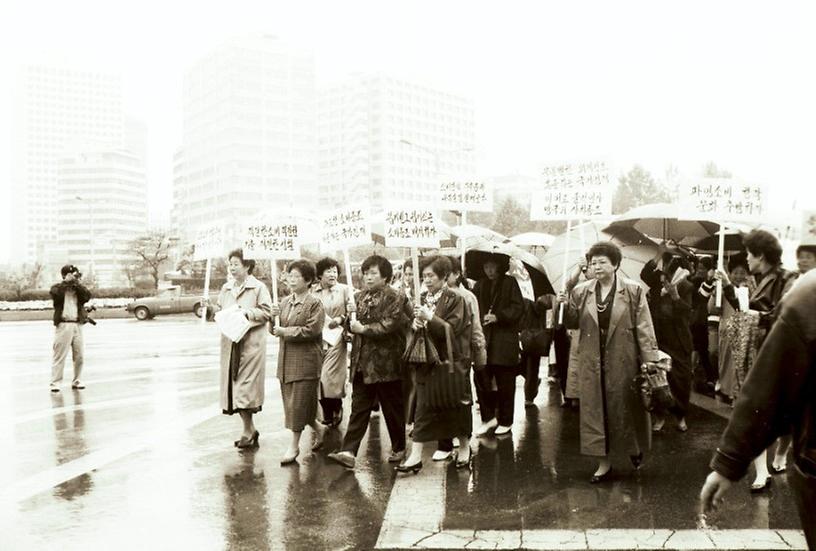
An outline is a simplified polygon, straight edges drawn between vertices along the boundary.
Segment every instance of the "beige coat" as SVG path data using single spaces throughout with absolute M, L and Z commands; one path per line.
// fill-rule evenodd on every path
M 595 280 L 577 285 L 571 293 L 565 317 L 568 328 L 581 330 L 578 345 L 581 453 L 592 456 L 636 454 L 638 448 L 645 452 L 651 447 L 651 428 L 650 419 L 636 392 L 632 390 L 632 381 L 638 371 L 638 344 L 643 361 L 656 361 L 658 351 L 645 291 L 634 281 L 618 276 L 605 348 L 604 385 L 601 380 L 600 334 L 596 306 Z M 634 310 L 635 327 L 633 328 L 630 303 Z
M 325 398 L 344 398 L 348 371 L 348 348 L 345 338 L 341 338 L 336 344 L 330 345 L 323 340 L 322 344 L 324 352 L 322 370 L 320 378 L 321 386 L 321 396 Z M 344 324 L 350 313 L 356 311 L 354 302 L 353 289 L 341 283 L 337 283 L 330 289 L 324 289 L 318 285 L 313 289 L 314 296 L 320 300 L 326 315 L 330 318 L 342 317 Z
M 266 326 L 271 317 L 272 300 L 267 286 L 251 275 L 246 280 L 243 288 L 236 298 L 234 290 L 235 281 L 229 281 L 223 286 L 218 298 L 218 309 L 224 309 L 236 304 L 247 311 L 252 327 L 241 341 L 241 356 L 237 379 L 232 384 L 232 409 L 260 408 L 264 401 L 264 387 L 266 360 L 267 333 Z M 220 371 L 220 381 L 221 385 L 220 398 L 222 410 L 227 411 L 229 406 L 230 358 L 232 342 L 222 334 L 221 338 Z

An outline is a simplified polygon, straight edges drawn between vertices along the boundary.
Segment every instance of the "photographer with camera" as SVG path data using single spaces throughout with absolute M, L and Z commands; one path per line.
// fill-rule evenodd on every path
M 74 370 L 74 375 L 71 387 L 76 390 L 85 388 L 80 379 L 84 358 L 84 346 L 82 332 L 82 325 L 88 321 L 85 305 L 91 298 L 91 292 L 80 283 L 82 275 L 76 266 L 68 264 L 61 268 L 62 282 L 55 285 L 50 289 L 54 310 L 53 322 L 55 327 L 55 332 L 53 349 L 52 378 L 50 386 L 51 392 L 59 392 L 59 384 L 62 380 L 65 362 L 69 349 L 71 350 Z

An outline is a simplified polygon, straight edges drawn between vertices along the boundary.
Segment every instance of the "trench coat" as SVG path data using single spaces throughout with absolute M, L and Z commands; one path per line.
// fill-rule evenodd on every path
M 280 348 L 278 353 L 277 378 L 284 384 L 293 382 L 319 379 L 323 360 L 322 341 L 322 332 L 325 315 L 321 301 L 310 293 L 306 293 L 301 302 L 297 302 L 294 294 L 288 295 L 281 303 L 281 326 L 286 334 L 280 338 Z
M 512 276 L 500 275 L 494 284 L 485 278 L 477 282 L 473 291 L 478 300 L 479 308 L 482 318 L 490 311 L 498 317 L 497 322 L 483 327 L 486 343 L 488 365 L 511 367 L 516 368 L 519 363 L 520 356 L 519 335 L 519 325 L 524 312 L 523 298 L 518 283 Z M 493 291 L 495 285 L 499 288 Z
M 230 414 L 239 409 L 259 410 L 264 402 L 267 336 L 266 325 L 271 318 L 272 302 L 268 287 L 250 274 L 245 281 L 244 286 L 236 298 L 234 292 L 235 281 L 228 281 L 222 288 L 219 295 L 217 305 L 220 310 L 237 304 L 246 311 L 252 326 L 242 340 L 239 366 L 236 380 L 231 381 L 230 362 L 232 343 L 227 337 L 221 336 L 220 371 L 220 404 L 223 412 Z
M 326 398 L 345 398 L 345 390 L 348 368 L 348 346 L 345 338 L 341 338 L 334 346 L 323 341 L 324 355 L 320 379 L 321 397 Z M 353 294 L 353 289 L 343 284 L 337 283 L 330 289 L 324 289 L 318 285 L 313 290 L 314 296 L 321 301 L 326 316 L 330 318 L 342 317 L 344 323 L 350 313 L 356 311 Z
M 658 350 L 645 292 L 635 281 L 617 275 L 616 289 L 605 346 L 605 358 L 602 366 L 600 350 L 600 334 L 596 304 L 595 279 L 577 285 L 570 294 L 565 314 L 566 327 L 580 330 L 578 347 L 581 453 L 590 456 L 615 456 L 634 455 L 651 447 L 651 421 L 637 393 L 632 387 L 632 381 L 639 370 L 639 357 L 644 361 L 658 361 Z

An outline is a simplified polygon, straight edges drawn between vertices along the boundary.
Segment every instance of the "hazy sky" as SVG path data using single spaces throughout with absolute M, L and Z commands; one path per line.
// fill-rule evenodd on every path
M 184 69 L 226 37 L 247 32 L 266 31 L 314 52 L 319 83 L 336 80 L 351 72 L 382 71 L 470 96 L 476 102 L 477 158 L 482 174 L 533 173 L 542 162 L 603 156 L 623 169 L 640 162 L 660 177 L 670 162 L 691 176 L 709 159 L 741 178 L 773 185 L 773 210 L 790 209 L 793 204 L 816 207 L 815 185 L 816 121 L 816 2 L 685 1 L 510 2 L 380 1 L 284 2 L 58 1 L 6 0 L 0 27 L 1 75 L 13 77 L 15 67 L 43 54 L 118 71 L 124 78 L 126 111 L 147 123 L 151 210 L 160 216 L 170 210 L 173 152 L 181 139 L 181 89 Z M 4 78 L 0 100 L 0 171 L 7 186 L 13 78 Z M 0 239 L 0 259 L 5 258 L 11 234 L 5 231 Z M 7 219 L 6 200 L 0 212 Z

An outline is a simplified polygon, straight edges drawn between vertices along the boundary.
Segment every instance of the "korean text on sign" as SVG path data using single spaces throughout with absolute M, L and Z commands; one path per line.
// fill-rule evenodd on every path
M 447 210 L 488 212 L 493 210 L 492 190 L 485 183 L 472 180 L 463 180 L 459 181 L 447 180 L 440 183 L 438 188 L 439 194 L 440 208 Z
M 244 234 L 243 250 L 246 258 L 259 259 L 271 259 L 275 258 L 288 259 L 299 257 L 299 247 L 297 242 L 299 234 L 297 223 L 285 223 L 283 224 L 254 224 L 247 227 Z
M 369 209 L 365 207 L 350 207 L 336 210 L 323 216 L 321 220 L 321 239 L 320 246 L 323 251 L 331 251 L 350 248 L 361 245 L 368 245 L 371 241 L 371 231 Z
M 197 232 L 194 243 L 194 253 L 193 260 L 197 261 L 220 257 L 225 254 L 225 230 L 223 226 L 219 225 L 215 225 L 206 227 Z
M 729 179 L 711 178 L 707 178 L 694 181 L 682 183 L 680 187 L 680 208 L 679 219 L 696 219 L 701 218 L 719 220 L 740 220 L 757 221 L 765 211 L 765 193 L 761 186 L 743 183 Z
M 531 213 L 530 218 L 534 220 L 551 220 L 590 219 L 608 217 L 611 213 L 612 188 L 609 167 L 604 161 L 574 163 L 545 167 L 542 171 L 539 188 L 532 195 Z
M 384 229 L 386 246 L 435 248 L 439 247 L 440 240 L 435 213 L 430 209 L 419 207 L 394 207 L 386 209 Z

